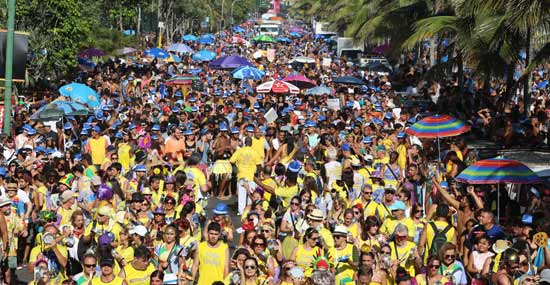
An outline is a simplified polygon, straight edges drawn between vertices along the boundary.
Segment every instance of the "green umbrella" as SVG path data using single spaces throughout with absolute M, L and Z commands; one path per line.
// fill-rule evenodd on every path
M 259 35 L 254 38 L 253 41 L 260 42 L 276 43 L 276 40 L 269 36 L 265 35 Z

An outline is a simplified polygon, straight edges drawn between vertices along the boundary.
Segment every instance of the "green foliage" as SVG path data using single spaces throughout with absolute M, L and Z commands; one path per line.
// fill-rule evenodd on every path
M 106 54 L 111 54 L 114 50 L 125 47 L 137 47 L 139 44 L 137 37 L 133 36 L 127 36 L 123 35 L 121 31 L 105 28 L 98 28 L 92 33 L 87 41 L 83 44 L 82 49 L 90 47 L 94 47 L 102 50 L 106 52 Z

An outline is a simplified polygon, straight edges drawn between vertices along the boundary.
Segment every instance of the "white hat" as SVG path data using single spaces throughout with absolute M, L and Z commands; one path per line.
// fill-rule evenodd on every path
M 348 231 L 346 227 L 342 225 L 338 225 L 340 226 L 336 226 L 333 233 L 335 235 L 343 235 L 347 236 L 348 235 Z
M 136 234 L 142 237 L 145 237 L 148 232 L 147 228 L 145 226 L 141 225 L 138 225 L 129 230 L 129 235 Z
M 540 273 L 540 280 L 538 281 L 543 282 L 549 282 L 550 284 L 550 269 L 547 268 L 547 269 L 542 270 Z
M 12 204 L 12 202 L 9 198 L 2 196 L 4 197 L 0 197 L 0 207 L 1 207 Z

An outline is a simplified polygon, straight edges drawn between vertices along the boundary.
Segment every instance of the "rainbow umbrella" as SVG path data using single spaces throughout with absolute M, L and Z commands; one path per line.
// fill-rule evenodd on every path
M 436 138 L 457 136 L 466 132 L 470 131 L 470 126 L 465 124 L 463 121 L 459 120 L 448 115 L 434 115 L 425 118 L 419 121 L 406 130 L 406 133 L 421 138 Z
M 455 177 L 455 180 L 460 182 L 472 184 L 497 184 L 497 220 L 500 221 L 500 188 L 500 183 L 527 184 L 536 184 L 543 183 L 543 180 L 530 169 L 519 161 L 508 159 L 501 157 L 494 158 L 477 161 L 472 165 L 463 170 L 460 174 Z
M 476 162 L 462 171 L 455 179 L 460 182 L 472 184 L 492 184 L 503 183 L 526 184 L 537 184 L 543 182 L 541 178 L 529 168 L 520 162 L 515 160 L 508 159 L 501 157 L 494 158 L 482 160 Z
M 194 76 L 191 74 L 184 74 L 182 75 L 177 75 L 166 81 L 166 85 L 170 86 L 173 85 L 188 85 L 192 84 L 193 80 L 197 80 L 200 78 L 196 76 Z

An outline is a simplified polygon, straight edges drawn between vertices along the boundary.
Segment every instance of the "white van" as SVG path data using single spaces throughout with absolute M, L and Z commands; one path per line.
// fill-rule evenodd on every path
M 281 26 L 276 24 L 261 24 L 259 28 L 259 34 L 262 35 L 267 35 L 272 37 L 276 37 L 280 34 L 281 28 Z

